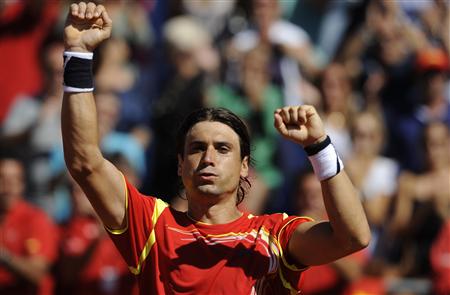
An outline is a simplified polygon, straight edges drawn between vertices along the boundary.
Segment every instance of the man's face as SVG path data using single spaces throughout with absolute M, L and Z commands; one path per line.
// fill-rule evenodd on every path
M 240 144 L 238 135 L 228 126 L 219 122 L 203 121 L 194 125 L 186 135 L 183 159 L 179 155 L 178 173 L 182 178 L 188 198 L 194 196 L 219 196 L 236 195 L 240 177 L 247 177 L 248 173 L 248 161 L 247 156 L 241 161 L 240 150 Z
M 23 169 L 22 165 L 18 162 L 10 159 L 0 160 L 0 209 L 7 209 L 14 199 L 20 198 L 24 191 L 25 187 L 24 180 Z

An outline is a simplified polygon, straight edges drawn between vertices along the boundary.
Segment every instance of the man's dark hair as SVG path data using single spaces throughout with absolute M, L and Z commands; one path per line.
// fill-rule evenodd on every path
M 247 156 L 249 165 L 250 165 L 252 161 L 251 157 L 250 136 L 247 128 L 244 122 L 236 115 L 230 111 L 224 108 L 202 108 L 193 112 L 186 117 L 178 129 L 176 140 L 176 149 L 177 155 L 180 155 L 183 159 L 186 136 L 190 129 L 196 124 L 203 121 L 218 122 L 222 123 L 228 126 L 239 136 L 241 161 Z M 237 197 L 237 204 L 242 202 L 248 189 L 252 186 L 248 178 L 249 177 L 240 177 L 239 187 Z

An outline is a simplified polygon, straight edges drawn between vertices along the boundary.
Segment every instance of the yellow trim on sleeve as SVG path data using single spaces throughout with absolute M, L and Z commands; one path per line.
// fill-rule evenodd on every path
M 142 267 L 143 263 L 149 254 L 152 248 L 156 242 L 155 227 L 156 224 L 158 219 L 163 211 L 168 207 L 168 204 L 161 200 L 156 198 L 156 202 L 155 202 L 153 214 L 151 219 L 153 228 L 141 253 L 138 264 L 136 267 L 129 266 L 129 270 L 135 275 L 136 275 L 140 274 Z
M 291 295 L 299 294 L 298 293 L 299 290 L 298 290 L 293 287 L 292 286 L 286 279 L 283 275 L 283 274 L 280 267 L 279 271 L 279 275 L 282 283 L 285 288 L 289 290 Z
M 280 252 L 282 261 L 285 266 L 289 269 L 293 271 L 300 271 L 304 270 L 309 267 L 298 268 L 296 265 L 292 264 L 289 264 L 286 259 L 282 249 L 280 241 L 280 237 L 283 231 L 287 225 L 294 221 L 298 219 L 308 219 L 309 221 L 313 221 L 315 220 L 311 218 L 306 216 L 300 216 L 295 218 L 294 218 L 285 224 L 281 229 L 277 237 L 277 241 L 280 248 Z
M 280 237 L 283 231 L 287 225 L 296 220 L 302 218 L 307 219 L 311 221 L 315 221 L 312 218 L 304 216 L 300 216 L 295 218 L 294 218 L 285 224 L 281 229 L 278 234 L 277 239 L 277 244 L 279 248 L 280 254 L 281 259 L 283 264 L 289 269 L 293 271 L 302 271 L 308 268 L 309 267 L 299 268 L 293 264 L 289 264 L 286 259 L 280 242 Z M 293 287 L 290 283 L 284 276 L 281 268 L 280 266 L 278 270 L 279 276 L 284 287 L 284 288 L 288 289 L 290 294 L 295 295 L 293 294 L 298 294 L 298 290 Z M 283 214 L 283 220 L 285 220 L 288 216 L 284 213 Z
M 128 189 L 124 175 L 121 173 L 123 181 L 123 184 L 125 188 L 125 217 L 124 215 L 125 221 L 125 227 L 121 229 L 111 229 L 105 226 L 105 229 L 109 232 L 114 235 L 118 235 L 122 234 L 127 231 L 128 227 L 128 199 L 129 195 L 128 193 Z

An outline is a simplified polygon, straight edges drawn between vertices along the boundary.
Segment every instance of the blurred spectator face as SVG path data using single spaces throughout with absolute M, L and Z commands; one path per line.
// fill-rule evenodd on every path
M 244 59 L 243 64 L 243 85 L 247 95 L 251 95 L 264 90 L 264 85 L 267 85 L 268 81 L 269 55 L 268 51 L 261 47 L 258 47 L 248 53 Z
M 279 18 L 280 12 L 278 0 L 254 0 L 253 2 L 254 16 L 254 20 L 260 31 L 263 37 L 267 37 L 267 33 L 270 26 L 273 22 Z
M 383 138 L 383 133 L 381 123 L 377 117 L 373 114 L 369 113 L 363 113 L 356 116 L 353 125 L 353 145 L 355 153 L 361 155 L 373 156 L 378 154 L 381 149 Z
M 22 197 L 22 195 L 24 192 L 25 188 L 23 167 L 21 163 L 13 159 L 5 159 L 0 161 L 0 210 L 2 211 L 7 210 L 14 201 Z
M 450 69 L 450 61 L 448 55 L 443 49 L 436 47 L 428 47 L 417 52 L 415 61 L 421 84 L 423 83 L 424 98 L 426 104 L 438 102 L 445 99 L 446 82 L 447 74 Z
M 313 218 L 322 218 L 325 214 L 325 209 L 322 196 L 322 192 L 320 183 L 317 178 L 313 173 L 309 173 L 301 177 L 297 190 L 297 199 L 296 197 L 297 205 L 296 203 L 298 213 L 308 215 Z
M 95 96 L 96 101 L 97 113 L 98 116 L 99 130 L 102 137 L 114 129 L 116 125 L 119 118 L 120 112 L 120 100 L 115 94 L 111 93 L 100 93 Z
M 450 148 L 449 131 L 448 127 L 444 123 L 440 122 L 435 122 L 428 125 L 425 129 L 425 145 L 426 155 L 429 166 L 432 170 L 437 169 L 444 167 L 448 167 L 450 160 L 450 156 L 449 152 Z
M 325 105 L 327 110 L 331 112 L 336 111 L 344 111 L 347 107 L 347 101 L 350 94 L 351 89 L 350 80 L 343 66 L 339 64 L 332 64 L 326 68 L 323 74 L 322 79 L 321 86 Z
M 425 78 L 425 93 L 426 103 L 430 103 L 436 101 L 436 100 L 445 99 L 446 80 L 444 72 L 432 71 L 428 72 Z

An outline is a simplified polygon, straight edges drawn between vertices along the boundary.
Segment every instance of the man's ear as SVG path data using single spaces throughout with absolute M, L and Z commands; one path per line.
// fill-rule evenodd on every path
M 243 160 L 242 161 L 241 165 L 240 176 L 244 178 L 248 177 L 249 169 L 249 161 L 248 156 L 245 156 Z
M 177 172 L 178 176 L 182 176 L 182 167 L 183 159 L 179 153 L 177 156 L 178 161 L 177 168 Z

